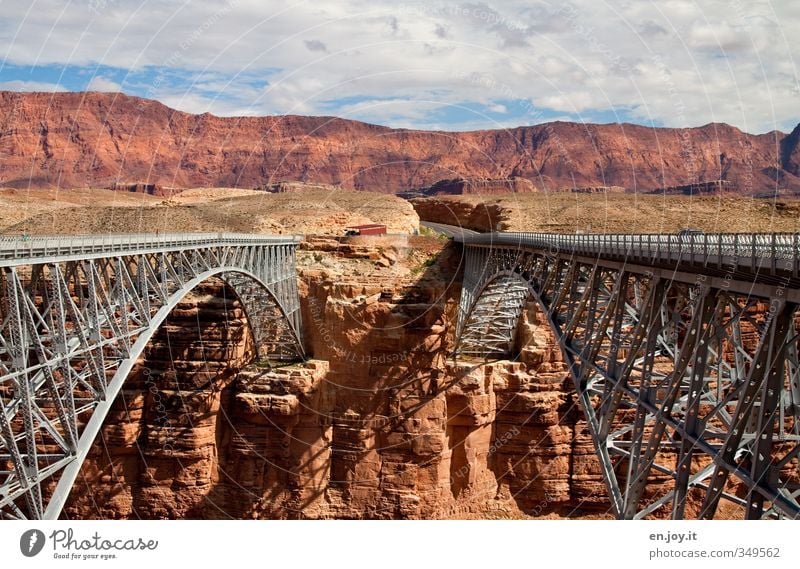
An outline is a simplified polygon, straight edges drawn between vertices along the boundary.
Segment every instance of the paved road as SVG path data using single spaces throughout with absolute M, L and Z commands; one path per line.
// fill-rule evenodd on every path
M 693 272 L 715 269 L 732 277 L 746 274 L 755 282 L 770 282 L 784 288 L 800 289 L 800 233 L 735 233 L 686 235 L 672 234 L 555 234 L 520 232 L 481 233 L 453 226 L 428 222 L 424 222 L 425 226 L 449 236 L 466 245 L 487 246 L 496 248 L 537 249 L 648 264 L 663 264 Z M 779 282 L 773 278 L 779 274 L 784 278 Z
M 425 221 L 420 221 L 421 225 L 444 235 L 455 239 L 460 240 L 467 236 L 481 234 L 479 232 L 461 227 Z

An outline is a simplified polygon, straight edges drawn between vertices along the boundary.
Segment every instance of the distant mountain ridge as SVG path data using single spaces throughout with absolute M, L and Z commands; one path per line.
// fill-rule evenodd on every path
M 649 191 L 725 179 L 737 194 L 762 195 L 779 190 L 800 193 L 800 125 L 790 134 L 775 131 L 757 136 L 722 123 L 687 129 L 655 128 L 629 124 L 600 125 L 558 122 L 500 130 L 453 132 L 397 129 L 332 117 L 276 116 L 252 117 L 218 117 L 208 114 L 195 115 L 174 110 L 158 102 L 120 94 L 104 93 L 21 93 L 0 91 L 0 187 L 109 187 L 115 184 L 155 184 L 161 187 L 217 186 L 254 188 L 284 181 L 299 181 L 390 193 L 429 186 L 441 180 L 528 178 L 539 191 L 557 191 L 575 188 L 621 186 L 630 191 Z

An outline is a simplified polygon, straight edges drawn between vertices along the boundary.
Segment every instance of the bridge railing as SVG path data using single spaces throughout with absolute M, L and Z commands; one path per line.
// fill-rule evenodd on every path
M 510 245 L 548 249 L 557 252 L 567 252 L 579 254 L 623 257 L 634 260 L 685 262 L 731 268 L 755 270 L 768 270 L 772 272 L 790 272 L 796 277 L 800 268 L 800 233 L 766 233 L 674 234 L 558 234 L 515 232 L 503 232 L 463 236 L 458 239 L 466 244 L 487 245 Z
M 299 242 L 299 236 L 276 236 L 230 233 L 208 233 L 140 233 L 61 236 L 30 236 L 24 235 L 0 236 L 0 261 L 112 252 L 133 252 L 145 250 L 156 250 L 237 244 L 289 244 Z

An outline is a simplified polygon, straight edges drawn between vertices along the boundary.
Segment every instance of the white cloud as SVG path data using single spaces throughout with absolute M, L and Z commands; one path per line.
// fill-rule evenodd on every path
M 800 9 L 794 3 L 763 0 L 666 0 L 659 2 L 621 2 L 517 0 L 457 0 L 450 2 L 395 2 L 391 0 L 318 0 L 314 2 L 238 0 L 195 0 L 188 5 L 167 0 L 83 2 L 83 7 L 62 11 L 60 0 L 40 0 L 27 17 L 25 2 L 4 3 L 0 21 L 0 61 L 18 65 L 102 65 L 140 72 L 149 66 L 176 68 L 188 75 L 211 76 L 194 84 L 143 86 L 148 95 L 187 110 L 207 110 L 217 113 L 337 113 L 385 124 L 427 126 L 440 124 L 442 106 L 470 103 L 513 110 L 515 101 L 535 101 L 555 112 L 575 113 L 578 118 L 622 109 L 644 122 L 654 121 L 689 126 L 724 120 L 751 132 L 791 127 L 799 120 L 800 92 L 796 63 L 800 58 L 800 43 L 794 40 L 794 30 L 800 29 Z M 91 80 L 95 88 L 119 90 L 104 76 Z M 359 105 L 357 101 L 395 101 L 392 106 Z M 255 87 L 251 77 L 261 75 L 265 81 Z M 519 120 L 542 122 L 535 116 Z M 470 125 L 480 118 L 468 117 Z
M 8 81 L 0 81 L 0 90 L 24 92 L 55 92 L 66 91 L 61 85 L 45 82 L 14 80 Z
M 387 119 L 400 128 L 413 128 L 428 117 L 430 112 L 439 111 L 446 105 L 433 101 L 422 101 L 407 99 L 388 99 L 386 100 L 369 100 L 343 106 L 337 110 L 337 115 L 346 118 L 353 118 L 379 124 L 385 124 Z
M 692 48 L 718 50 L 736 50 L 745 48 L 751 41 L 745 29 L 735 29 L 726 22 L 718 24 L 711 24 L 707 22 L 695 23 L 690 29 L 688 36 L 688 43 Z
M 87 86 L 87 91 L 112 92 L 121 92 L 122 88 L 121 85 L 102 76 L 94 76 L 89 82 Z
M 558 95 L 545 96 L 535 101 L 538 106 L 557 111 L 565 112 L 578 113 L 591 109 L 596 102 L 589 93 L 576 91 L 571 91 Z

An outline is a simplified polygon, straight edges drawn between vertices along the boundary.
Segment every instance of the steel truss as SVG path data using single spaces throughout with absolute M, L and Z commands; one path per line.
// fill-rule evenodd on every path
M 800 470 L 800 360 L 798 356 L 798 305 L 791 301 L 795 281 L 778 279 L 758 288 L 755 274 L 749 288 L 763 293 L 759 296 L 738 292 L 748 289 L 748 282 L 736 273 L 709 278 L 694 268 L 681 272 L 580 256 L 559 249 L 465 243 L 465 268 L 458 325 L 456 356 L 514 358 L 517 324 L 529 301 L 534 300 L 546 317 L 563 352 L 596 449 L 614 513 L 625 520 L 648 517 L 703 518 L 738 516 L 754 519 L 777 517 L 800 518 Z
M 201 282 L 212 277 L 220 278 L 235 291 L 247 315 L 258 356 L 281 360 L 302 359 L 301 322 L 295 267 L 296 239 L 221 234 L 211 236 L 152 236 L 148 239 L 84 239 L 38 241 L 15 246 L 25 257 L 9 255 L 0 261 L 0 467 L 0 516 L 4 518 L 57 518 L 110 407 L 147 344 L 172 309 Z

